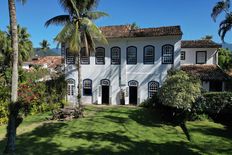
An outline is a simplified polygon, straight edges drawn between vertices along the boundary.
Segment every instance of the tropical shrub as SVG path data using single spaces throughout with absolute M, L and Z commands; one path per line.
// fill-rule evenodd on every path
M 203 98 L 202 105 L 204 105 L 204 112 L 207 114 L 215 121 L 226 125 L 232 127 L 232 93 L 230 92 L 211 92 L 203 94 Z
M 8 119 L 7 120 L 8 112 L 8 108 L 9 102 L 8 101 L 0 100 L 0 125 L 6 124 Z
M 172 70 L 171 72 L 170 70 L 166 80 L 161 88 L 159 92 L 160 99 L 163 105 L 169 106 L 172 107 L 186 111 L 186 110 L 191 111 L 192 105 L 201 94 L 201 86 L 200 81 L 199 79 L 195 77 L 190 75 L 183 71 L 178 71 Z

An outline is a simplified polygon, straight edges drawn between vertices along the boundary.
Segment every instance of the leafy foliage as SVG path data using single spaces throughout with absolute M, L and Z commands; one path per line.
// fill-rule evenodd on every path
M 232 68 L 232 52 L 230 50 L 221 48 L 219 50 L 219 58 L 218 56 L 219 66 L 223 69 L 227 70 L 231 68 Z
M 63 76 L 44 82 L 38 82 L 38 79 L 42 78 L 44 76 L 49 73 L 44 69 L 40 69 L 30 72 L 20 69 L 19 72 L 19 88 L 18 93 L 21 112 L 21 113 L 26 115 L 29 114 L 35 115 L 33 114 L 41 113 L 52 110 L 57 109 L 65 105 L 66 103 L 64 99 L 65 98 L 66 90 L 66 84 L 65 80 Z M 7 69 L 0 77 L 0 124 L 3 124 L 7 122 L 8 111 L 8 107 L 10 102 L 10 89 L 11 69 Z
M 161 103 L 167 106 L 173 107 L 178 109 L 189 110 L 191 109 L 192 105 L 200 95 L 201 93 L 201 89 L 200 80 L 188 74 L 183 71 L 170 71 L 167 78 L 159 92 Z

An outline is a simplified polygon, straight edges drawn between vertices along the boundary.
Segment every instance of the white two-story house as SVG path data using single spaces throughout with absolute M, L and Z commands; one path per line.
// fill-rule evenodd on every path
M 229 75 L 222 70 L 218 65 L 218 49 L 222 46 L 210 40 L 190 40 L 188 41 L 182 41 L 181 50 L 181 69 L 193 75 L 198 76 L 201 80 L 203 89 L 207 91 L 225 91 L 226 89 L 226 82 L 230 79 Z
M 182 37 L 182 32 L 180 26 L 161 27 L 157 28 L 133 29 L 131 25 L 122 25 L 120 26 L 111 26 L 101 27 L 102 32 L 106 37 L 108 41 L 109 45 L 98 45 L 95 51 L 91 52 L 91 56 L 84 56 L 85 50 L 81 50 L 81 65 L 82 95 L 82 102 L 86 104 L 109 104 L 113 105 L 126 104 L 136 105 L 153 96 L 153 95 L 163 83 L 170 69 L 178 69 L 182 68 L 184 70 L 188 67 L 198 64 L 204 64 L 202 63 L 217 65 L 217 50 L 220 46 L 214 43 L 212 48 L 208 46 L 198 49 L 198 47 L 192 46 L 186 46 L 192 41 L 181 41 Z M 75 56 L 70 53 L 68 46 L 62 45 L 62 52 L 65 57 L 65 72 L 68 85 L 67 98 L 69 102 L 75 104 L 77 100 L 78 73 L 76 69 Z M 206 89 L 209 87 L 207 81 L 203 85 Z M 185 69 L 180 65 L 185 66 Z M 182 49 L 180 45 L 184 46 Z

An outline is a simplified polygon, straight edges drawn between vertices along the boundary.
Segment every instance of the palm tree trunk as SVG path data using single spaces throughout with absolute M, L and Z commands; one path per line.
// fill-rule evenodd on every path
M 86 53 L 86 56 L 90 56 L 88 45 L 88 43 L 86 33 L 84 33 L 84 38 L 85 48 L 86 52 L 85 50 Z
M 17 110 L 15 112 L 15 105 L 17 101 L 18 95 L 17 90 L 18 92 L 18 43 L 17 26 L 16 13 L 15 0 L 8 0 L 9 10 L 10 22 L 11 34 L 11 38 L 13 53 L 13 60 L 12 77 L 11 96 L 11 102 L 9 108 L 9 117 L 7 131 L 7 142 L 4 153 L 11 153 L 15 151 L 16 130 L 17 126 L 16 122 L 17 122 L 18 113 Z
M 82 93 L 82 85 L 81 80 L 82 82 L 81 77 L 81 54 L 79 53 L 77 57 L 77 65 L 78 79 L 78 98 L 77 96 L 78 100 L 78 103 L 81 108 L 82 105 L 82 99 L 81 101 Z

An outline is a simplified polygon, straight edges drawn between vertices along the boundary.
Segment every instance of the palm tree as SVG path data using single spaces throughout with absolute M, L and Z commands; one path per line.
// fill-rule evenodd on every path
M 227 32 L 231 30 L 232 26 L 232 12 L 229 11 L 230 5 L 230 0 L 222 0 L 218 2 L 214 7 L 212 11 L 211 16 L 215 22 L 218 15 L 224 12 L 226 15 L 225 14 L 225 19 L 221 22 L 219 26 L 219 30 L 218 33 L 221 38 L 221 39 L 224 43 L 224 39 Z
M 12 38 L 11 38 L 13 54 L 13 59 L 12 76 L 11 95 L 11 102 L 9 106 L 9 117 L 7 131 L 7 143 L 4 152 L 7 153 L 11 153 L 15 152 L 15 151 L 16 129 L 22 120 L 18 118 L 19 108 L 17 103 L 18 97 L 18 43 L 17 24 L 16 11 L 15 0 L 8 0 L 9 14 L 10 18 L 10 22 L 11 34 Z M 27 1 L 25 0 L 21 0 L 19 1 L 23 3 Z
M 43 41 L 39 43 L 41 47 L 42 50 L 45 51 L 50 49 L 50 43 L 46 40 L 41 40 Z
M 17 27 L 18 35 L 18 41 L 19 57 L 19 64 L 20 64 L 24 61 L 26 61 L 32 56 L 33 52 L 33 45 L 31 40 L 30 39 L 30 35 L 27 30 L 27 28 L 23 27 L 22 28 L 19 24 Z M 10 41 L 12 36 L 11 35 L 10 26 L 6 27 L 8 28 L 8 32 L 6 32 L 7 34 L 7 39 Z M 8 47 L 6 52 L 9 54 L 13 53 L 12 52 L 11 46 L 11 42 L 9 42 L 8 43 Z M 10 61 L 9 59 L 8 62 Z
M 98 1 L 94 0 L 59 0 L 60 3 L 64 10 L 68 12 L 68 14 L 66 15 L 60 15 L 53 18 L 47 21 L 45 24 L 46 27 L 52 24 L 59 25 L 64 25 L 63 29 L 59 33 L 55 38 L 55 40 L 59 43 L 68 43 L 70 52 L 74 53 L 77 57 L 78 84 L 78 100 L 79 106 L 82 105 L 81 100 L 81 95 L 82 97 L 81 90 L 81 70 L 80 59 L 81 55 L 80 52 L 81 48 L 84 48 L 87 56 L 91 55 L 89 51 L 95 51 L 95 41 L 107 44 L 107 40 L 106 39 L 98 27 L 94 24 L 92 20 L 95 20 L 100 18 L 101 17 L 107 16 L 109 15 L 103 12 L 93 11 L 94 7 L 95 8 Z

